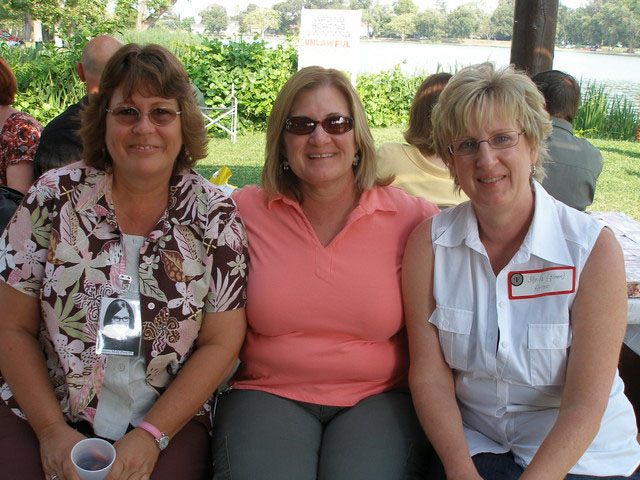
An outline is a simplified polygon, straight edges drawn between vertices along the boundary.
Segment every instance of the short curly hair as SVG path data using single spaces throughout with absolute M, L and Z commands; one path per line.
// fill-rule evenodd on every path
M 106 122 L 107 109 L 112 96 L 118 88 L 122 88 L 124 99 L 130 98 L 133 93 L 138 92 L 145 95 L 153 95 L 165 98 L 175 98 L 182 113 L 179 118 L 181 125 L 183 145 L 176 159 L 174 172 L 192 168 L 198 160 L 206 157 L 207 149 L 207 138 L 202 114 L 195 101 L 188 76 L 179 60 L 165 48 L 154 44 L 143 46 L 136 44 L 128 44 L 119 49 L 109 60 L 103 72 L 100 82 L 99 93 L 90 96 L 88 105 L 81 113 L 82 126 L 79 133 L 83 143 L 83 158 L 87 164 L 102 170 L 110 170 L 112 161 L 105 144 Z

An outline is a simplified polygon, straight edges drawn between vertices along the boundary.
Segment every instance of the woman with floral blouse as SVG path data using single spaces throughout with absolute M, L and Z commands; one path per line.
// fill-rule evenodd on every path
M 29 191 L 0 241 L 0 327 L 0 462 L 3 478 L 77 480 L 69 455 L 74 444 L 86 436 L 99 436 L 115 442 L 117 457 L 108 479 L 141 478 L 209 479 L 210 459 L 209 435 L 211 426 L 209 398 L 234 363 L 245 332 L 246 237 L 234 203 L 190 168 L 206 154 L 206 137 L 201 115 L 193 99 L 188 79 L 180 62 L 162 47 L 130 45 L 122 47 L 107 64 L 98 93 L 83 113 L 81 135 L 84 145 L 83 161 L 45 173 Z M 123 340 L 105 348 L 104 338 Z
M 29 115 L 19 111 L 12 107 L 17 89 L 16 79 L 7 62 L 0 56 L 0 185 L 7 186 L 24 194 L 33 182 L 33 158 L 38 145 L 42 128 L 39 122 Z

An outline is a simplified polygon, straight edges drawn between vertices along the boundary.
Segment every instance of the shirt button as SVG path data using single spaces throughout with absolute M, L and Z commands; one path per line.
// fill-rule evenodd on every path
M 504 349 L 507 349 L 509 345 L 510 344 L 506 341 L 504 341 L 501 343 L 501 347 Z
M 448 320 L 444 320 L 443 322 L 443 326 L 445 327 L 449 327 L 449 322 Z
M 504 301 L 500 301 L 498 304 L 498 305 L 500 308 L 504 308 L 505 304 L 505 302 Z
M 553 341 L 553 345 L 557 347 L 561 346 L 560 345 L 560 340 L 557 338 L 556 337 Z
M 148 309 L 152 310 L 153 309 L 155 308 L 155 304 L 153 302 L 149 302 L 148 305 Z
M 121 362 L 118 366 L 118 371 L 123 372 L 125 371 L 125 365 L 122 363 Z

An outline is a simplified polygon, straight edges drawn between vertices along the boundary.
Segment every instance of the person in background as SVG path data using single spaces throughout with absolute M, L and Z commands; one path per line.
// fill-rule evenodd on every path
M 0 186 L 5 186 L 24 194 L 29 188 L 33 181 L 33 159 L 40 137 L 41 125 L 31 116 L 21 112 L 12 107 L 17 89 L 16 79 L 10 67 L 4 58 L 0 57 Z
M 574 208 L 583 211 L 593 202 L 597 180 L 603 168 L 601 152 L 586 140 L 575 136 L 572 125 L 576 115 L 580 101 L 580 88 L 575 78 L 561 71 L 552 70 L 536 74 L 532 79 L 545 98 L 546 109 L 550 114 L 553 125 L 553 130 L 548 140 L 548 149 L 550 160 L 546 166 L 547 174 L 541 184 L 553 197 Z
M 86 95 L 78 102 L 70 106 L 62 113 L 49 122 L 42 132 L 40 142 L 34 157 L 34 178 L 38 178 L 44 171 L 79 161 L 82 153 L 82 141 L 78 134 L 80 127 L 80 110 L 88 105 L 88 96 L 98 92 L 101 76 L 106 64 L 113 54 L 124 45 L 121 41 L 109 35 L 101 35 L 92 39 L 84 45 L 80 61 L 76 63 L 76 72 L 81 81 L 85 83 Z
M 271 110 L 267 130 L 266 159 L 262 174 L 262 188 L 248 185 L 233 194 L 246 226 L 250 258 L 248 277 L 248 334 L 240 356 L 241 364 L 231 381 L 232 390 L 220 397 L 214 430 L 214 479 L 381 480 L 420 478 L 420 468 L 428 447 L 415 415 L 407 387 L 408 360 L 400 284 L 400 267 L 407 235 L 421 220 L 439 212 L 434 205 L 389 186 L 377 173 L 374 145 L 361 102 L 348 79 L 337 70 L 307 66 L 293 75 L 282 88 Z
M 185 71 L 177 58 L 161 46 L 129 44 L 116 52 L 107 64 L 98 93 L 90 97 L 80 130 L 85 160 L 46 172 L 31 188 L 0 240 L 0 309 L 11 314 L 0 316 L 0 462 L 3 478 L 77 480 L 70 458 L 71 447 L 86 436 L 99 436 L 115 442 L 117 456 L 107 480 L 139 478 L 204 480 L 210 478 L 211 462 L 210 436 L 211 416 L 210 397 L 232 368 L 245 334 L 246 236 L 234 202 L 191 168 L 206 155 L 206 132 Z M 96 339 L 104 322 L 104 310 L 123 298 L 142 321 L 136 335 L 141 341 L 140 355 L 132 356 L 96 354 Z
M 441 208 L 453 206 L 467 200 L 466 195 L 455 186 L 448 169 L 436 153 L 433 145 L 431 113 L 442 90 L 452 75 L 444 72 L 431 75 L 425 79 L 416 92 L 410 110 L 409 127 L 404 136 L 408 144 L 392 143 L 384 143 L 377 151 L 378 167 L 380 175 L 393 175 L 396 179 L 391 183 L 412 195 L 421 197 L 436 204 Z
M 612 232 L 594 219 L 552 198 L 538 182 L 544 173 L 541 163 L 545 155 L 545 141 L 552 127 L 541 95 L 529 77 L 508 67 L 496 70 L 491 62 L 460 69 L 446 86 L 433 113 L 434 145 L 470 201 L 449 209 L 423 223 L 410 235 L 403 265 L 403 287 L 411 360 L 410 387 L 419 418 L 443 465 L 446 478 L 519 480 L 639 477 L 640 452 L 634 415 L 616 368 L 626 325 L 626 285 L 622 252 Z

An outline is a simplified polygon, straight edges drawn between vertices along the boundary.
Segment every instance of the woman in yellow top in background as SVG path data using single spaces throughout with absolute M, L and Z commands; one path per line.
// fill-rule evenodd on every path
M 442 160 L 436 153 L 432 143 L 432 133 L 431 112 L 438 99 L 440 93 L 451 77 L 449 73 L 441 72 L 430 76 L 425 79 L 417 91 L 413 100 L 410 111 L 409 128 L 403 135 L 408 144 L 394 143 L 385 143 L 377 151 L 379 173 L 383 176 L 395 175 L 395 179 L 392 184 L 415 196 L 422 197 L 431 202 L 437 204 L 440 208 L 454 206 L 469 199 L 463 192 L 455 186 L 450 174 Z

